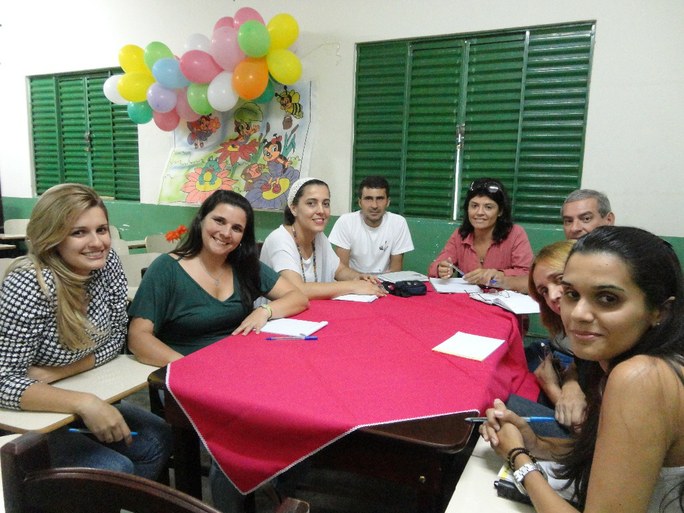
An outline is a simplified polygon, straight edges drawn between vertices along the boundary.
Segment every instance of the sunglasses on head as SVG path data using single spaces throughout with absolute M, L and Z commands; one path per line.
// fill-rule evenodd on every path
M 498 193 L 501 189 L 501 185 L 497 182 L 489 180 L 479 179 L 474 181 L 470 185 L 469 190 L 472 191 L 485 190 L 492 194 Z

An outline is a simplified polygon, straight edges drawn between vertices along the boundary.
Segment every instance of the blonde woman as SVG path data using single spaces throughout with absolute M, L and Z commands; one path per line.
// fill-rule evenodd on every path
M 49 434 L 48 438 L 52 463 L 56 466 L 81 466 L 116 470 L 156 479 L 166 463 L 170 450 L 170 430 L 158 416 L 124 402 L 112 405 L 89 393 L 71 391 L 51 386 L 53 382 L 103 364 L 117 356 L 126 340 L 127 315 L 126 310 L 126 280 L 118 256 L 112 251 L 107 210 L 99 196 L 89 187 L 76 184 L 61 184 L 46 191 L 35 205 L 27 230 L 29 253 L 11 265 L 0 289 L 0 406 L 12 409 L 71 413 L 79 416 L 76 427 L 85 428 L 92 434 L 73 433 L 66 426 Z

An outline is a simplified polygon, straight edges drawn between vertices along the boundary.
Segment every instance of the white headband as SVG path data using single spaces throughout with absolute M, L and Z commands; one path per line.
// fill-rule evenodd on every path
M 314 180 L 319 180 L 314 177 L 305 177 L 297 180 L 290 188 L 288 195 L 288 205 L 292 205 L 294 203 L 294 199 L 301 188 L 303 186 L 308 182 Z

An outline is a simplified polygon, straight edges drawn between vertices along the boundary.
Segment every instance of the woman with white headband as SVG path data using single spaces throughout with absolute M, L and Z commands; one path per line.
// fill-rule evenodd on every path
M 271 233 L 264 242 L 260 256 L 261 261 L 294 284 L 311 299 L 327 299 L 346 294 L 372 294 L 378 296 L 387 295 L 375 277 L 358 273 L 341 263 L 324 233 L 330 214 L 330 193 L 327 183 L 312 177 L 298 179 L 291 187 L 288 196 L 288 203 L 284 210 L 284 224 Z

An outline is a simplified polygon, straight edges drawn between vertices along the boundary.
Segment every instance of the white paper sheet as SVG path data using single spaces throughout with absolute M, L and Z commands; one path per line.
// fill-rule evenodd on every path
M 382 281 L 387 281 L 392 283 L 396 283 L 398 281 L 414 280 L 419 281 L 427 281 L 428 277 L 425 275 L 418 272 L 412 271 L 400 271 L 396 272 L 383 273 L 376 276 Z
M 369 303 L 375 301 L 378 297 L 372 294 L 347 294 L 331 298 L 335 300 Z
M 446 279 L 436 278 L 430 278 L 430 282 L 434 288 L 439 293 L 463 293 L 482 292 L 481 288 L 477 285 L 470 284 L 462 278 L 450 278 Z
M 329 323 L 326 321 L 317 322 L 285 318 L 268 321 L 266 324 L 261 330 L 262 332 L 282 335 L 297 336 L 307 336 L 312 334 L 319 330 Z
M 445 341 L 434 347 L 433 350 L 444 353 L 475 360 L 482 361 L 498 348 L 505 341 L 502 339 L 497 339 L 470 334 L 462 332 L 458 332 Z

